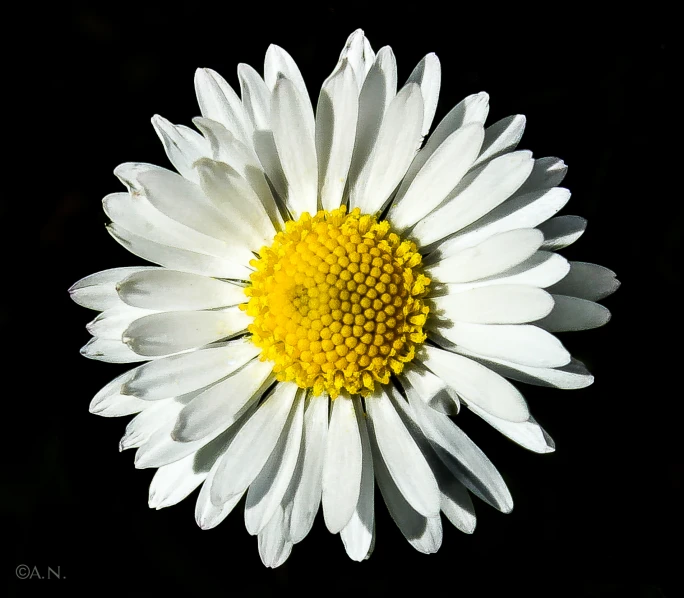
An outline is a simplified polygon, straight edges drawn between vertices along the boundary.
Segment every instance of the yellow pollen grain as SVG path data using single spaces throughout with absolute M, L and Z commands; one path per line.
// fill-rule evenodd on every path
M 343 391 L 366 396 L 374 390 L 376 384 L 387 384 L 392 373 L 399 374 L 415 355 L 416 347 L 426 339 L 423 329 L 429 310 L 423 300 L 431 281 L 421 273 L 421 257 L 414 244 L 391 232 L 389 223 L 361 213 L 358 208 L 347 214 L 345 207 L 330 211 L 319 211 L 314 217 L 305 212 L 298 221 L 287 222 L 284 230 L 276 235 L 271 246 L 262 248 L 259 259 L 251 261 L 256 270 L 250 275 L 251 285 L 246 288 L 247 302 L 240 306 L 253 320 L 249 327 L 252 341 L 262 350 L 261 359 L 274 362 L 274 373 L 279 381 L 291 381 L 318 394 L 327 393 L 334 399 Z

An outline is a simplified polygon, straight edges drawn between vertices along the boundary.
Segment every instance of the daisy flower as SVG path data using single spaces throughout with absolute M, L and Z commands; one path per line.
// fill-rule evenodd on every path
M 594 380 L 584 366 L 573 358 L 552 333 L 602 326 L 610 312 L 596 302 L 619 286 L 612 272 L 593 263 L 569 262 L 556 252 L 580 238 L 587 222 L 578 216 L 554 217 L 571 195 L 561 184 L 567 168 L 559 158 L 533 158 L 531 152 L 518 149 L 526 118 L 515 115 L 485 127 L 489 95 L 472 94 L 454 107 L 423 142 L 433 123 L 440 85 L 440 63 L 433 53 L 424 57 L 398 92 L 396 59 L 388 46 L 375 53 L 361 29 L 350 35 L 335 68 L 322 85 L 315 111 L 300 71 L 287 51 L 272 44 L 266 54 L 263 77 L 247 64 L 238 65 L 241 96 L 214 70 L 198 69 L 194 83 L 202 116 L 194 119 L 197 131 L 156 116 L 151 121 L 176 172 L 148 164 L 126 162 L 113 171 L 128 190 L 104 197 L 111 235 L 132 253 L 158 266 L 114 268 L 85 277 L 69 289 L 74 302 L 102 312 L 87 326 L 93 337 L 81 351 L 88 358 L 117 363 L 145 362 L 113 380 L 92 399 L 91 412 L 108 417 L 134 415 L 121 441 L 121 450 L 136 448 L 135 467 L 156 469 L 149 493 L 149 507 L 163 508 L 181 501 L 197 488 L 196 521 L 203 530 L 215 527 L 243 500 L 246 530 L 257 537 L 260 556 L 266 566 L 277 567 L 309 532 L 321 504 L 326 528 L 341 536 L 347 554 L 357 562 L 369 557 L 375 544 L 375 482 L 394 521 L 411 545 L 426 554 L 441 547 L 443 517 L 465 533 L 474 532 L 475 516 L 471 494 L 505 513 L 514 505 L 500 473 L 452 419 L 463 405 L 521 446 L 541 454 L 554 451 L 553 441 L 531 416 L 526 401 L 510 380 L 565 389 L 583 388 Z

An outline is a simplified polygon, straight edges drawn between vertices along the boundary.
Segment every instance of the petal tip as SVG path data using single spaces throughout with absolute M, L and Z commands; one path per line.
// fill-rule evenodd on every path
M 196 522 L 198 526 L 202 531 L 206 531 L 213 528 L 213 526 L 207 524 L 207 522 L 202 518 L 198 518 L 197 517 Z
M 177 442 L 188 442 L 193 440 L 188 438 L 183 434 L 184 423 L 180 421 L 178 421 L 175 426 L 170 433 L 170 437 L 172 441 Z
M 92 352 L 91 347 L 92 343 L 97 339 L 93 338 L 79 350 L 80 354 L 87 358 L 94 359 L 101 355 L 102 357 L 102 353 Z
M 88 409 L 90 414 L 98 415 L 104 411 L 104 410 L 105 409 L 100 407 L 101 401 L 97 401 L 97 403 L 94 399 L 90 404 Z
M 513 511 L 514 505 L 511 497 L 506 502 L 499 507 L 500 512 L 504 514 L 509 514 Z

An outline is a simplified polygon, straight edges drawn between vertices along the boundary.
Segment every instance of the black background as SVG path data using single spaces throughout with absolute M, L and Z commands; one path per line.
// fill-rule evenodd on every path
M 653 4 L 646 13 L 572 14 L 548 7 L 528 14 L 500 13 L 491 5 L 474 10 L 423 3 L 410 6 L 326 3 L 310 8 L 194 4 L 184 6 L 103 4 L 101 9 L 72 6 L 34 14 L 36 26 L 21 30 L 22 44 L 6 59 L 23 64 L 21 137 L 30 147 L 20 193 L 11 200 L 32 208 L 24 226 L 5 221 L 5 238 L 23 272 L 22 283 L 2 293 L 18 298 L 24 316 L 3 308 L 3 328 L 28 345 L 6 373 L 5 403 L 20 415 L 6 416 L 8 465 L 3 480 L 4 543 L 11 548 L 0 567 L 13 595 L 80 595 L 80 591 L 154 595 L 169 591 L 179 595 L 345 595 L 434 595 L 617 596 L 670 597 L 676 593 L 675 561 L 682 551 L 679 536 L 682 466 L 676 405 L 681 401 L 679 327 L 681 191 L 672 191 L 679 169 L 671 132 L 680 117 L 666 108 L 673 61 L 666 14 Z M 556 441 L 557 453 L 539 456 L 518 447 L 466 412 L 457 421 L 500 469 L 514 496 L 515 510 L 506 516 L 477 501 L 478 525 L 470 537 L 445 524 L 443 547 L 435 556 L 419 555 L 402 537 L 376 494 L 377 546 L 371 559 L 359 565 L 347 559 L 341 541 L 327 532 L 320 515 L 310 535 L 278 570 L 262 567 L 255 538 L 247 535 L 239 507 L 216 530 L 202 531 L 194 524 L 194 493 L 179 505 L 156 512 L 147 508 L 147 489 L 153 472 L 133 469 L 133 451 L 119 454 L 117 447 L 127 419 L 102 419 L 87 412 L 93 394 L 127 367 L 85 360 L 77 351 L 90 337 L 83 326 L 96 315 L 70 302 L 66 290 L 77 279 L 105 268 L 143 263 L 109 238 L 99 199 L 122 188 L 111 172 L 120 162 L 135 161 L 168 164 L 149 119 L 155 112 L 184 125 L 199 113 L 192 88 L 195 67 L 212 67 L 237 88 L 236 64 L 245 61 L 261 71 L 268 44 L 282 45 L 297 60 L 315 102 L 320 84 L 332 69 L 349 33 L 363 27 L 375 50 L 390 44 L 398 59 L 400 85 L 425 53 L 435 51 L 442 62 L 442 87 L 435 125 L 463 96 L 485 90 L 491 95 L 490 123 L 510 114 L 526 114 L 528 125 L 520 147 L 542 156 L 561 156 L 570 167 L 564 183 L 574 195 L 562 213 L 583 215 L 590 223 L 582 240 L 563 252 L 568 258 L 598 263 L 616 271 L 623 287 L 604 302 L 614 317 L 604 329 L 561 335 L 561 340 L 596 376 L 595 385 L 577 392 L 523 387 L 535 416 Z M 15 567 L 23 563 L 45 575 L 50 565 L 63 579 L 15 579 Z

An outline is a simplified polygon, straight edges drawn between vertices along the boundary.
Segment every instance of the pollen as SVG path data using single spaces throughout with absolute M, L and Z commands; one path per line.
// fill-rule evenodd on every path
M 285 230 L 276 235 L 271 246 L 262 248 L 251 264 L 255 269 L 245 290 L 249 300 L 240 307 L 254 319 L 248 328 L 253 342 L 262 350 L 261 359 L 273 361 L 277 380 L 295 382 L 299 387 L 312 389 L 315 395 L 327 393 L 334 399 L 343 391 L 366 396 L 374 390 L 376 384 L 388 384 L 392 373 L 399 374 L 414 357 L 417 348 L 426 338 L 423 327 L 430 309 L 422 302 L 431 280 L 421 273 L 421 256 L 413 242 L 402 239 L 391 231 L 389 223 L 361 213 L 358 208 L 349 213 L 343 207 L 330 211 L 320 211 L 314 216 L 304 212 L 299 220 L 286 222 Z

